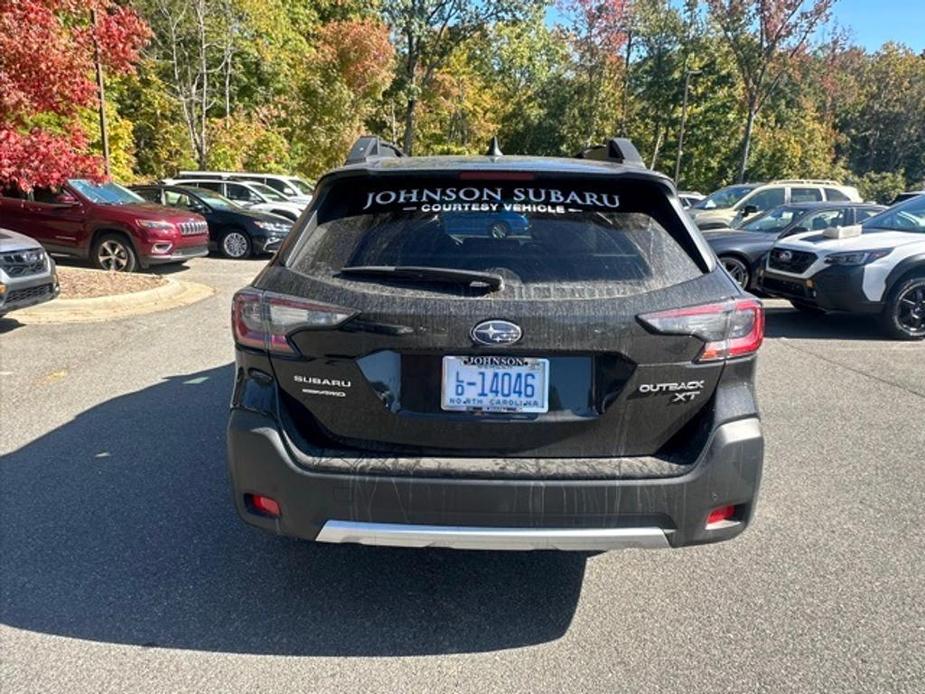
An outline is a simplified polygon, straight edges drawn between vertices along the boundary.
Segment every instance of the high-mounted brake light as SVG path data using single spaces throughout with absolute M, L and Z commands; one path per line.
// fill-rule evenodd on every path
M 531 181 L 536 179 L 536 174 L 529 172 L 494 171 L 463 171 L 458 174 L 459 180 L 490 180 L 513 181 Z
M 690 335 L 705 341 L 705 346 L 696 361 L 707 362 L 745 356 L 756 352 L 762 343 L 764 335 L 764 313 L 762 303 L 756 299 L 748 298 L 694 306 L 640 315 L 638 319 L 646 328 L 656 333 L 678 335 Z
M 235 341 L 242 346 L 282 354 L 295 354 L 286 337 L 295 330 L 332 328 L 344 323 L 357 313 L 348 309 L 253 289 L 243 289 L 234 295 L 232 310 L 232 325 Z

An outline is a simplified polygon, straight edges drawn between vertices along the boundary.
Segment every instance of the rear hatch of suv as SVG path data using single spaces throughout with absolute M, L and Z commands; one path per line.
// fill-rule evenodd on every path
M 236 296 L 234 322 L 238 345 L 268 350 L 279 391 L 281 417 L 291 437 L 334 455 L 493 458 L 606 458 L 655 455 L 675 448 L 679 437 L 690 438 L 711 409 L 711 398 L 736 339 L 727 339 L 742 296 L 721 270 L 713 271 L 667 184 L 651 174 L 573 175 L 494 171 L 396 172 L 331 176 L 319 186 L 312 214 L 253 285 Z

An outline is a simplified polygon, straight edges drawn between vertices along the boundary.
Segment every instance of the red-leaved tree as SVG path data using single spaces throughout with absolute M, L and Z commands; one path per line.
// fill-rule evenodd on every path
M 586 144 L 591 144 L 597 132 L 604 128 L 612 127 L 611 115 L 615 110 L 615 104 L 606 102 L 605 95 L 612 90 L 620 72 L 621 50 L 626 46 L 625 61 L 622 78 L 624 89 L 621 121 L 625 121 L 626 112 L 627 80 L 631 47 L 630 32 L 633 4 L 630 0 L 559 0 L 557 6 L 573 36 L 573 45 L 579 69 L 584 79 L 584 97 L 578 108 L 585 126 Z
M 87 139 L 78 122 L 78 109 L 95 105 L 97 96 L 94 78 L 94 50 L 98 47 L 101 61 L 107 70 L 118 73 L 131 71 L 149 34 L 148 27 L 133 10 L 116 4 L 113 0 L 0 0 L 0 187 L 13 185 L 27 191 L 35 186 L 56 185 L 73 176 L 101 177 L 101 161 L 87 152 Z M 94 10 L 96 14 L 96 25 L 90 19 Z

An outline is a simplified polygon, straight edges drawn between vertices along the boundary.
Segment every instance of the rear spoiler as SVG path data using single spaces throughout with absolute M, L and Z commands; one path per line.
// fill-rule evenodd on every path
M 398 146 L 389 142 L 383 140 L 377 136 L 362 136 L 354 143 L 345 161 L 345 165 L 357 164 L 367 162 L 374 159 L 404 157 L 405 155 Z
M 607 161 L 646 168 L 643 159 L 634 145 L 628 138 L 611 138 L 607 143 L 588 147 L 575 154 L 575 158 Z

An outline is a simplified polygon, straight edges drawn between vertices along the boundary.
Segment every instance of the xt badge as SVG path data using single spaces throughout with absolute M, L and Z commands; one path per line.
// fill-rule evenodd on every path
M 699 381 L 677 382 L 670 382 L 647 384 L 640 385 L 638 391 L 641 395 L 662 393 L 671 394 L 672 397 L 669 403 L 680 403 L 692 401 L 701 394 L 704 386 L 704 380 Z

